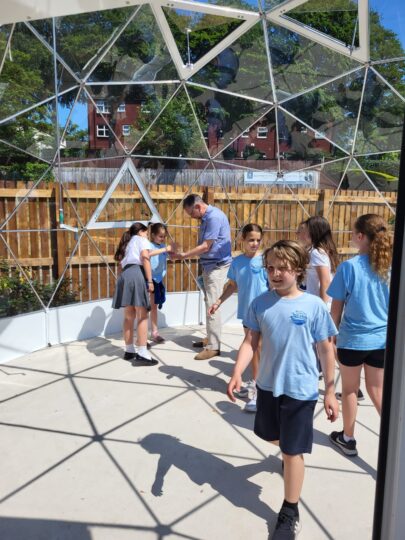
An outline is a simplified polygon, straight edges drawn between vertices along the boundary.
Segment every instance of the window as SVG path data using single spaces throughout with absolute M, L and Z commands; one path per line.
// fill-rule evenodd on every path
M 243 138 L 249 138 L 249 131 L 247 130 L 243 132 L 241 136 Z
M 109 114 L 111 113 L 111 109 L 109 104 L 106 101 L 102 100 L 98 100 L 96 101 L 97 111 L 99 113 L 105 114 Z
M 121 103 L 118 107 L 117 112 L 122 113 L 124 113 L 126 111 L 126 107 L 125 103 Z
M 268 128 L 266 127 L 258 127 L 257 130 L 257 138 L 267 138 L 268 130 Z
M 109 135 L 107 126 L 103 124 L 104 125 L 98 125 L 96 126 L 97 130 L 97 137 L 108 137 Z
M 129 136 L 131 131 L 131 126 L 129 125 L 122 125 L 122 135 L 125 136 Z

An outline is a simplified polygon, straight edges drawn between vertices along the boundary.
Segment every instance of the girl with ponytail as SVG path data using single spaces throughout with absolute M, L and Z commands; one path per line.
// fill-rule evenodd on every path
M 147 238 L 149 228 L 138 222 L 133 224 L 123 235 L 114 256 L 115 260 L 120 263 L 122 270 L 117 281 L 112 305 L 115 310 L 124 307 L 124 315 L 123 330 L 125 345 L 124 359 L 132 361 L 132 365 L 152 366 L 157 364 L 156 360 L 152 359 L 147 347 L 148 313 L 151 307 L 149 294 L 154 292 L 151 267 L 150 257 L 165 252 L 171 251 L 172 247 L 168 246 L 155 250 Z M 135 318 L 138 322 L 136 344 L 134 344 L 134 328 Z
M 354 429 L 357 412 L 357 393 L 359 388 L 361 372 L 364 366 L 366 389 L 378 413 L 381 414 L 384 357 L 386 338 L 389 292 L 388 286 L 391 262 L 391 242 L 388 225 L 383 218 L 375 214 L 367 214 L 359 217 L 355 222 L 352 233 L 352 242 L 359 250 L 359 255 L 341 264 L 327 292 L 333 298 L 331 312 L 332 317 L 339 330 L 337 341 L 337 353 L 342 381 L 342 397 L 343 431 L 330 433 L 330 441 L 348 456 L 357 456 L 357 450 Z

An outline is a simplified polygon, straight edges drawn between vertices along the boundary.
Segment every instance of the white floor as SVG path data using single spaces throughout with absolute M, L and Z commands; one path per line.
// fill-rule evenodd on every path
M 222 356 L 207 362 L 193 361 L 192 340 L 202 335 L 200 327 L 162 331 L 168 342 L 151 349 L 160 363 L 154 368 L 135 368 L 122 359 L 122 343 L 119 336 L 110 339 L 98 338 L 50 348 L 0 366 L 0 540 L 65 540 L 186 539 L 225 540 L 266 539 L 273 526 L 284 495 L 278 451 L 252 434 L 254 416 L 242 411 L 243 401 L 233 404 L 226 399 L 225 391 L 242 333 L 239 327 L 224 327 Z M 307 469 L 300 510 L 302 518 L 301 540 L 354 538 L 368 540 L 371 536 L 378 440 L 379 418 L 367 397 L 360 405 L 356 433 L 360 457 L 348 459 L 330 446 L 327 435 L 331 430 L 319 402 L 316 413 L 314 450 L 306 459 Z M 342 429 L 339 420 L 332 429 Z

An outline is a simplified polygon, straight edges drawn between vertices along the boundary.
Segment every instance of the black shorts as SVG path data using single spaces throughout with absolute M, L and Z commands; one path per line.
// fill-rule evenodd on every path
M 384 368 L 384 361 L 385 349 L 371 350 L 365 350 L 367 351 L 348 349 L 338 348 L 337 353 L 338 359 L 341 364 L 348 367 L 357 367 L 365 364 L 371 367 L 380 368 Z
M 298 455 L 304 453 L 311 453 L 313 440 L 313 419 L 316 402 L 318 401 L 314 400 L 307 401 L 294 399 L 286 395 L 274 397 L 272 391 L 267 391 L 257 388 L 257 410 L 255 418 L 254 431 L 257 436 L 267 441 L 279 441 L 280 448 L 282 452 L 288 455 Z

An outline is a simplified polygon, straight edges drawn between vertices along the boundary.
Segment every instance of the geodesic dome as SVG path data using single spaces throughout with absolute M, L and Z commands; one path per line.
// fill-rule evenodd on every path
M 0 227 L 2 258 L 18 268 L 19 277 L 34 294 L 33 305 L 44 309 L 57 305 L 59 292 L 66 287 L 62 303 L 69 303 L 70 294 L 64 278 L 72 275 L 75 257 L 82 256 L 78 280 L 81 290 L 96 288 L 101 275 L 84 266 L 100 261 L 107 275 L 104 297 L 111 296 L 116 273 L 110 255 L 124 227 L 136 220 L 166 222 L 172 235 L 180 223 L 181 200 L 189 193 L 211 185 L 222 188 L 229 212 L 236 216 L 234 230 L 253 216 L 257 221 L 259 202 L 238 219 L 231 190 L 259 184 L 265 185 L 264 199 L 274 188 L 289 193 L 306 217 L 310 212 L 303 204 L 296 187 L 334 190 L 335 196 L 347 190 L 372 191 L 393 214 L 405 103 L 405 8 L 401 2 L 334 0 L 327 3 L 315 0 L 162 1 L 111 3 L 111 9 L 70 14 L 68 5 L 61 3 L 57 15 L 48 18 L 38 10 L 25 19 L 0 26 L 0 171 L 4 189 L 15 189 L 10 180 L 27 182 L 4 203 Z M 154 190 L 163 188 L 177 193 L 177 186 L 183 186 L 163 216 Z M 46 211 L 33 203 L 52 190 L 56 192 Z M 185 290 L 192 283 L 181 279 L 177 285 Z M 43 262 L 31 268 L 33 257 Z M 90 293 L 84 299 L 98 298 Z

